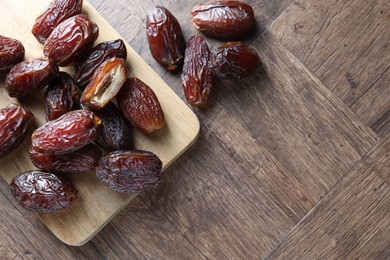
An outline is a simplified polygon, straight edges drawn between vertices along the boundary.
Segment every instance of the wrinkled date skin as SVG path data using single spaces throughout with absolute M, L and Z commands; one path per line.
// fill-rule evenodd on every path
M 169 70 L 175 70 L 183 62 L 185 49 L 185 43 L 180 25 L 176 18 L 172 14 L 169 10 L 161 6 L 157 6 L 154 10 L 149 13 L 146 18 L 146 30 L 150 51 L 155 60 Z
M 210 36 L 217 38 L 228 39 L 244 35 L 251 31 L 255 23 L 255 19 L 253 10 L 251 6 L 243 2 L 237 1 L 220 0 L 222 1 L 217 1 L 206 4 L 201 4 L 194 7 L 192 11 L 193 21 L 198 30 Z
M 75 110 L 67 113 L 55 120 L 47 122 L 46 124 L 36 129 L 32 136 L 32 149 L 38 152 L 48 154 L 63 154 L 75 151 L 94 141 L 100 133 L 101 120 L 91 111 L 81 110 Z
M 248 76 L 255 70 L 259 67 L 261 62 L 260 58 L 255 50 L 251 48 L 240 42 L 230 42 L 217 48 L 212 52 L 211 58 L 214 75 L 220 78 L 225 79 L 240 79 Z
M 185 95 L 187 100 L 190 105 L 195 106 L 201 107 L 206 105 L 210 95 L 212 88 L 213 83 L 213 79 L 212 70 L 210 62 L 211 54 L 208 46 L 206 41 L 202 35 L 196 35 L 191 37 L 188 43 L 185 55 L 183 70 L 181 78 L 184 89 Z
M 5 70 L 7 70 L 11 68 L 18 63 L 22 62 L 24 58 L 25 54 L 25 49 L 22 43 L 18 40 L 7 37 L 0 35 L 0 71 Z
M 41 44 L 44 44 L 52 32 L 60 23 L 73 16 L 81 13 L 83 1 L 81 0 L 56 0 L 51 2 L 44 12 L 37 18 L 32 29 L 32 33 Z
M 132 194 L 136 194 L 152 186 L 159 184 L 162 178 L 162 162 L 156 155 L 150 152 L 137 150 L 131 151 L 119 151 L 113 152 L 101 158 L 96 169 L 96 174 L 99 179 L 114 191 Z
M 101 127 L 101 133 L 94 142 L 101 147 L 109 151 L 120 150 L 124 150 L 133 148 L 132 127 L 128 121 L 114 103 L 111 102 L 103 108 L 93 112 L 102 120 Z M 81 103 L 82 108 L 88 110 L 88 108 Z
M 79 101 L 80 97 L 75 84 L 71 76 L 65 72 L 59 72 L 58 76 L 51 82 L 46 90 L 44 98 L 45 104 L 45 111 L 47 120 L 50 121 L 58 118 L 64 114 L 72 110 L 75 110 L 79 108 Z
M 79 14 L 64 21 L 57 26 L 50 35 L 44 46 L 43 54 L 51 59 L 59 66 L 66 66 L 68 65 L 77 59 L 85 52 L 92 47 L 99 34 L 98 26 L 86 16 L 82 14 Z
M 20 98 L 32 95 L 36 93 L 41 89 L 48 85 L 54 78 L 58 72 L 58 68 L 56 65 L 46 58 L 36 58 L 34 59 L 26 60 L 14 66 L 9 72 L 6 77 L 6 82 L 5 89 L 9 96 L 12 97 Z
M 120 58 L 114 58 L 103 63 L 95 72 L 93 77 L 88 85 L 85 89 L 81 97 L 81 102 L 93 109 L 97 110 L 102 108 L 108 104 L 117 94 L 126 80 L 128 71 L 124 60 Z
M 45 212 L 54 212 L 69 207 L 76 198 L 77 196 L 77 191 L 71 182 L 67 179 L 63 177 L 55 175 L 51 173 L 47 173 L 34 170 L 36 171 L 31 171 L 25 172 L 17 176 L 11 181 L 10 188 L 16 200 L 25 208 L 32 211 Z
M 74 78 L 78 87 L 83 89 L 87 86 L 94 74 L 101 64 L 115 57 L 120 58 L 126 60 L 127 56 L 127 51 L 126 47 L 124 43 L 121 39 L 117 39 L 119 40 L 108 41 L 101 43 L 96 46 L 87 54 L 80 59 L 75 61 L 73 69 L 74 71 Z
M 93 171 L 102 155 L 100 148 L 92 144 L 90 144 L 80 149 L 70 153 L 59 155 L 50 155 L 38 152 L 33 149 L 30 149 L 30 157 L 34 165 L 38 168 L 44 171 L 48 172 L 64 174 L 72 174 L 90 171 Z
M 4 156 L 16 149 L 24 139 L 28 128 L 31 124 L 34 116 L 28 109 L 20 105 L 16 104 L 10 104 L 5 108 L 0 110 L 0 157 Z
M 141 131 L 147 134 L 164 127 L 165 123 L 164 114 L 158 99 L 152 89 L 143 82 L 137 78 L 128 78 L 117 95 L 117 99 L 119 107 L 127 119 Z

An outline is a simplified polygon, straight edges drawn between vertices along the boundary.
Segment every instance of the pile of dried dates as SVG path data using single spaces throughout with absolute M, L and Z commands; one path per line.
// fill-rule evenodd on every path
M 165 126 L 164 114 L 158 99 L 152 89 L 138 78 L 129 78 L 126 62 L 127 51 L 124 43 L 121 39 L 103 42 L 94 46 L 99 34 L 99 26 L 82 13 L 82 0 L 54 0 L 36 20 L 31 32 L 43 46 L 43 57 L 24 60 L 25 49 L 20 41 L 0 35 L 0 70 L 7 71 L 5 89 L 10 97 L 20 98 L 33 96 L 46 86 L 43 109 L 46 115 L 47 123 L 35 130 L 31 137 L 30 159 L 38 169 L 21 173 L 12 180 L 10 186 L 15 199 L 25 208 L 33 211 L 52 212 L 68 207 L 78 196 L 75 187 L 65 175 L 95 170 L 97 178 L 114 191 L 135 194 L 161 182 L 162 176 L 162 161 L 151 151 L 134 150 L 131 128 L 135 127 L 147 135 Z M 194 106 L 205 106 L 213 87 L 213 78 L 238 79 L 249 75 L 260 65 L 260 59 L 256 52 L 241 42 L 229 42 L 211 52 L 203 35 L 192 36 L 186 45 L 178 20 L 165 8 L 158 5 L 147 17 L 147 38 L 153 58 L 170 71 L 183 67 L 182 80 L 188 103 Z M 251 32 L 255 23 L 253 10 L 249 5 L 238 1 L 219 1 L 194 7 L 192 14 L 196 28 L 211 37 L 232 39 Z M 25 137 L 34 117 L 29 109 L 19 104 L 11 104 L 0 110 L 0 157 L 7 155 L 18 147 Z M 73 66 L 73 75 L 60 71 L 59 67 Z

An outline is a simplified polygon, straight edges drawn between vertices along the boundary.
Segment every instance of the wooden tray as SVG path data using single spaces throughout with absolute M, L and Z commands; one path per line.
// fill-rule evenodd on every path
M 53 214 L 37 214 L 43 222 L 61 241 L 67 244 L 77 246 L 84 244 L 96 234 L 123 208 L 135 197 L 113 192 L 107 187 L 98 181 L 93 172 L 70 176 L 79 193 L 79 199 L 69 208 Z M 146 63 L 127 43 L 128 57 L 127 62 L 130 76 L 136 76 L 145 82 L 154 90 L 160 101 L 166 117 L 166 128 L 147 136 L 135 130 L 134 138 L 136 148 L 149 150 L 157 154 L 163 162 L 164 170 L 187 149 L 195 140 L 199 132 L 199 122 L 196 116 L 186 105 Z M 26 59 L 43 56 L 42 47 L 30 32 L 35 19 L 49 3 L 49 0 L 14 0 L 12 1 L 3 1 L 0 10 L 0 16 L 2 20 L 0 24 L 0 34 L 18 39 L 23 43 L 26 49 Z M 14 176 L 24 171 L 35 169 L 29 158 L 28 150 L 31 140 L 27 137 L 23 144 L 15 151 L 0 160 L 0 175 L 9 183 Z M 87 14 L 100 27 L 100 35 L 97 43 L 103 41 L 117 39 L 121 37 L 88 2 L 84 0 L 83 13 Z M 32 97 L 19 101 L 31 109 L 34 113 L 36 126 L 40 126 L 46 122 L 43 110 L 43 91 Z M 19 102 L 18 100 L 10 98 L 4 90 L 5 74 L 0 74 L 0 107 L 2 108 L 13 102 Z

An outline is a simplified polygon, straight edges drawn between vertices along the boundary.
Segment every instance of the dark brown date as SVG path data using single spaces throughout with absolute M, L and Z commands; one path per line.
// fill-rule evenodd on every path
M 158 99 L 152 89 L 143 82 L 137 78 L 128 78 L 122 87 L 117 96 L 119 107 L 127 119 L 140 130 L 144 133 L 150 133 L 156 130 L 163 128 L 165 124 L 164 114 Z
M 255 23 L 254 11 L 250 5 L 240 1 L 221 0 L 205 4 L 201 4 L 194 7 L 192 11 L 193 21 L 198 30 L 210 36 L 217 38 L 229 39 L 246 34 L 251 31 Z
M 74 69 L 74 78 L 78 87 L 84 89 L 88 84 L 96 71 L 100 65 L 109 60 L 115 57 L 120 58 L 126 60 L 127 56 L 127 50 L 124 42 L 120 39 L 116 40 L 103 42 L 94 47 L 94 48 L 79 60 L 75 61 L 73 69 Z
M 11 190 L 17 202 L 25 208 L 32 211 L 47 212 L 54 212 L 69 207 L 76 198 L 77 196 L 77 191 L 71 182 L 67 179 L 61 176 L 57 176 L 51 173 L 47 173 L 34 170 L 36 171 L 31 171 L 25 172 L 12 179 L 10 186 Z
M 109 151 L 120 150 L 124 150 L 133 148 L 132 127 L 128 121 L 114 103 L 111 102 L 103 108 L 93 112 L 102 120 L 101 127 L 101 133 L 94 142 L 98 145 L 105 149 Z M 82 104 L 81 105 L 83 109 L 88 110 L 88 108 Z
M 100 133 L 101 128 L 100 127 L 101 121 L 92 111 L 80 110 L 75 110 L 67 113 L 57 119 L 48 122 L 44 125 L 35 130 L 32 136 L 32 149 L 40 153 L 55 154 L 55 155 L 69 153 L 77 150 L 94 141 Z
M 220 78 L 225 79 L 240 79 L 248 76 L 255 70 L 259 67 L 260 63 L 260 59 L 256 51 L 253 49 L 240 42 L 230 42 L 217 48 L 212 52 L 211 58 L 214 75 Z
M 68 65 L 77 59 L 85 52 L 91 49 L 99 34 L 99 30 L 97 25 L 86 16 L 82 14 L 79 14 L 64 21 L 57 26 L 50 35 L 44 46 L 43 54 L 51 59 L 59 66 L 66 66 Z
M 96 145 L 90 144 L 80 149 L 70 153 L 59 155 L 50 155 L 38 152 L 31 148 L 30 151 L 30 157 L 35 166 L 40 169 L 47 172 L 57 173 L 64 174 L 72 174 L 84 172 L 91 171 L 96 167 L 97 163 L 102 156 L 101 150 Z
M 58 118 L 64 114 L 72 110 L 75 110 L 79 108 L 79 101 L 80 97 L 75 84 L 71 76 L 65 72 L 59 72 L 58 76 L 51 82 L 46 90 L 44 99 L 45 101 L 45 109 L 46 117 L 48 121 L 53 120 Z
M 120 58 L 113 58 L 103 63 L 95 72 L 93 77 L 88 85 L 85 89 L 81 97 L 81 102 L 91 108 L 96 110 L 102 108 L 112 100 L 116 96 L 123 84 L 126 80 L 128 71 L 124 60 Z
M 41 44 L 44 44 L 52 32 L 55 28 L 57 26 L 62 22 L 67 19 L 73 16 L 81 13 L 83 1 L 81 0 L 55 0 L 49 4 L 49 5 L 41 15 L 37 17 L 37 18 L 32 29 L 32 33 Z
M 185 55 L 183 70 L 181 78 L 186 98 L 189 104 L 193 106 L 205 106 L 209 98 L 212 88 L 213 82 L 213 78 L 211 66 L 210 61 L 211 54 L 208 46 L 206 41 L 202 35 L 196 35 L 191 37 L 188 43 Z
M 46 58 L 36 58 L 34 59 L 26 60 L 14 66 L 9 72 L 6 77 L 6 82 L 5 89 L 9 96 L 19 98 L 35 94 L 41 89 L 48 85 L 51 81 L 58 73 L 58 68 L 56 65 Z
M 0 71 L 5 70 L 7 70 L 11 68 L 18 63 L 22 62 L 24 58 L 25 54 L 25 50 L 23 45 L 20 41 L 0 35 Z
M 0 157 L 4 156 L 16 149 L 24 139 L 28 128 L 31 124 L 34 116 L 28 109 L 20 105 L 16 104 L 10 104 L 5 108 L 0 110 Z
M 136 194 L 152 186 L 160 183 L 162 178 L 162 162 L 156 155 L 150 152 L 137 150 L 131 151 L 119 151 L 113 152 L 101 158 L 96 169 L 96 174 L 99 179 L 114 191 L 132 194 Z
M 180 25 L 176 18 L 172 14 L 169 10 L 161 6 L 158 6 L 148 14 L 146 18 L 146 30 L 150 51 L 155 60 L 169 70 L 175 70 L 183 62 L 185 49 L 185 43 Z

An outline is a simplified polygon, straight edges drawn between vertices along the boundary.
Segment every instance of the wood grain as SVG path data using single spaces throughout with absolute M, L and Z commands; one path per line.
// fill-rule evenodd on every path
M 344 179 L 319 203 L 265 259 L 385 259 L 390 259 L 390 242 L 389 238 L 390 228 L 390 189 L 389 182 L 381 178 L 382 175 L 389 175 L 390 163 L 390 136 L 388 136 L 352 169 Z
M 187 149 L 197 137 L 199 130 L 199 123 L 195 115 L 139 56 L 131 47 L 127 44 L 128 56 L 127 64 L 130 69 L 130 76 L 137 76 L 153 89 L 160 101 L 162 108 L 165 113 L 166 127 L 152 135 L 147 136 L 135 130 L 134 138 L 135 148 L 152 151 L 159 156 L 163 163 L 164 170 Z M 39 214 L 40 218 L 57 237 L 64 242 L 73 245 L 83 244 L 91 238 L 135 197 L 113 192 L 96 178 L 92 172 L 76 176 L 70 176 L 78 191 L 79 198 L 70 208 L 51 214 Z M 42 56 L 42 48 L 33 37 L 30 30 L 35 18 L 48 3 L 43 0 L 27 4 L 23 1 L 14 1 L 2 7 L 0 14 L 5 20 L 0 26 L 2 33 L 20 40 L 25 44 L 27 58 Z M 14 176 L 24 171 L 34 169 L 29 157 L 28 148 L 31 143 L 27 140 L 18 150 L 0 160 L 2 164 L 1 175 L 9 183 Z M 86 0 L 83 6 L 83 12 L 99 25 L 100 31 L 98 42 L 120 38 L 120 36 L 100 15 Z M 45 123 L 45 117 L 42 105 L 42 95 L 20 101 L 31 108 L 35 116 L 35 122 L 39 126 Z M 10 98 L 5 92 L 2 82 L 0 104 L 3 107 L 16 100 Z M 18 17 L 22 9 L 24 16 Z M 20 28 L 13 27 L 20 25 Z
M 280 16 L 271 28 L 272 33 L 311 71 L 337 96 L 360 117 L 362 121 L 374 129 L 381 137 L 390 132 L 390 39 L 390 2 L 386 0 L 375 0 L 371 1 L 359 0 L 348 1 L 336 0 L 327 1 L 313 0 L 298 1 L 289 7 L 284 14 Z

